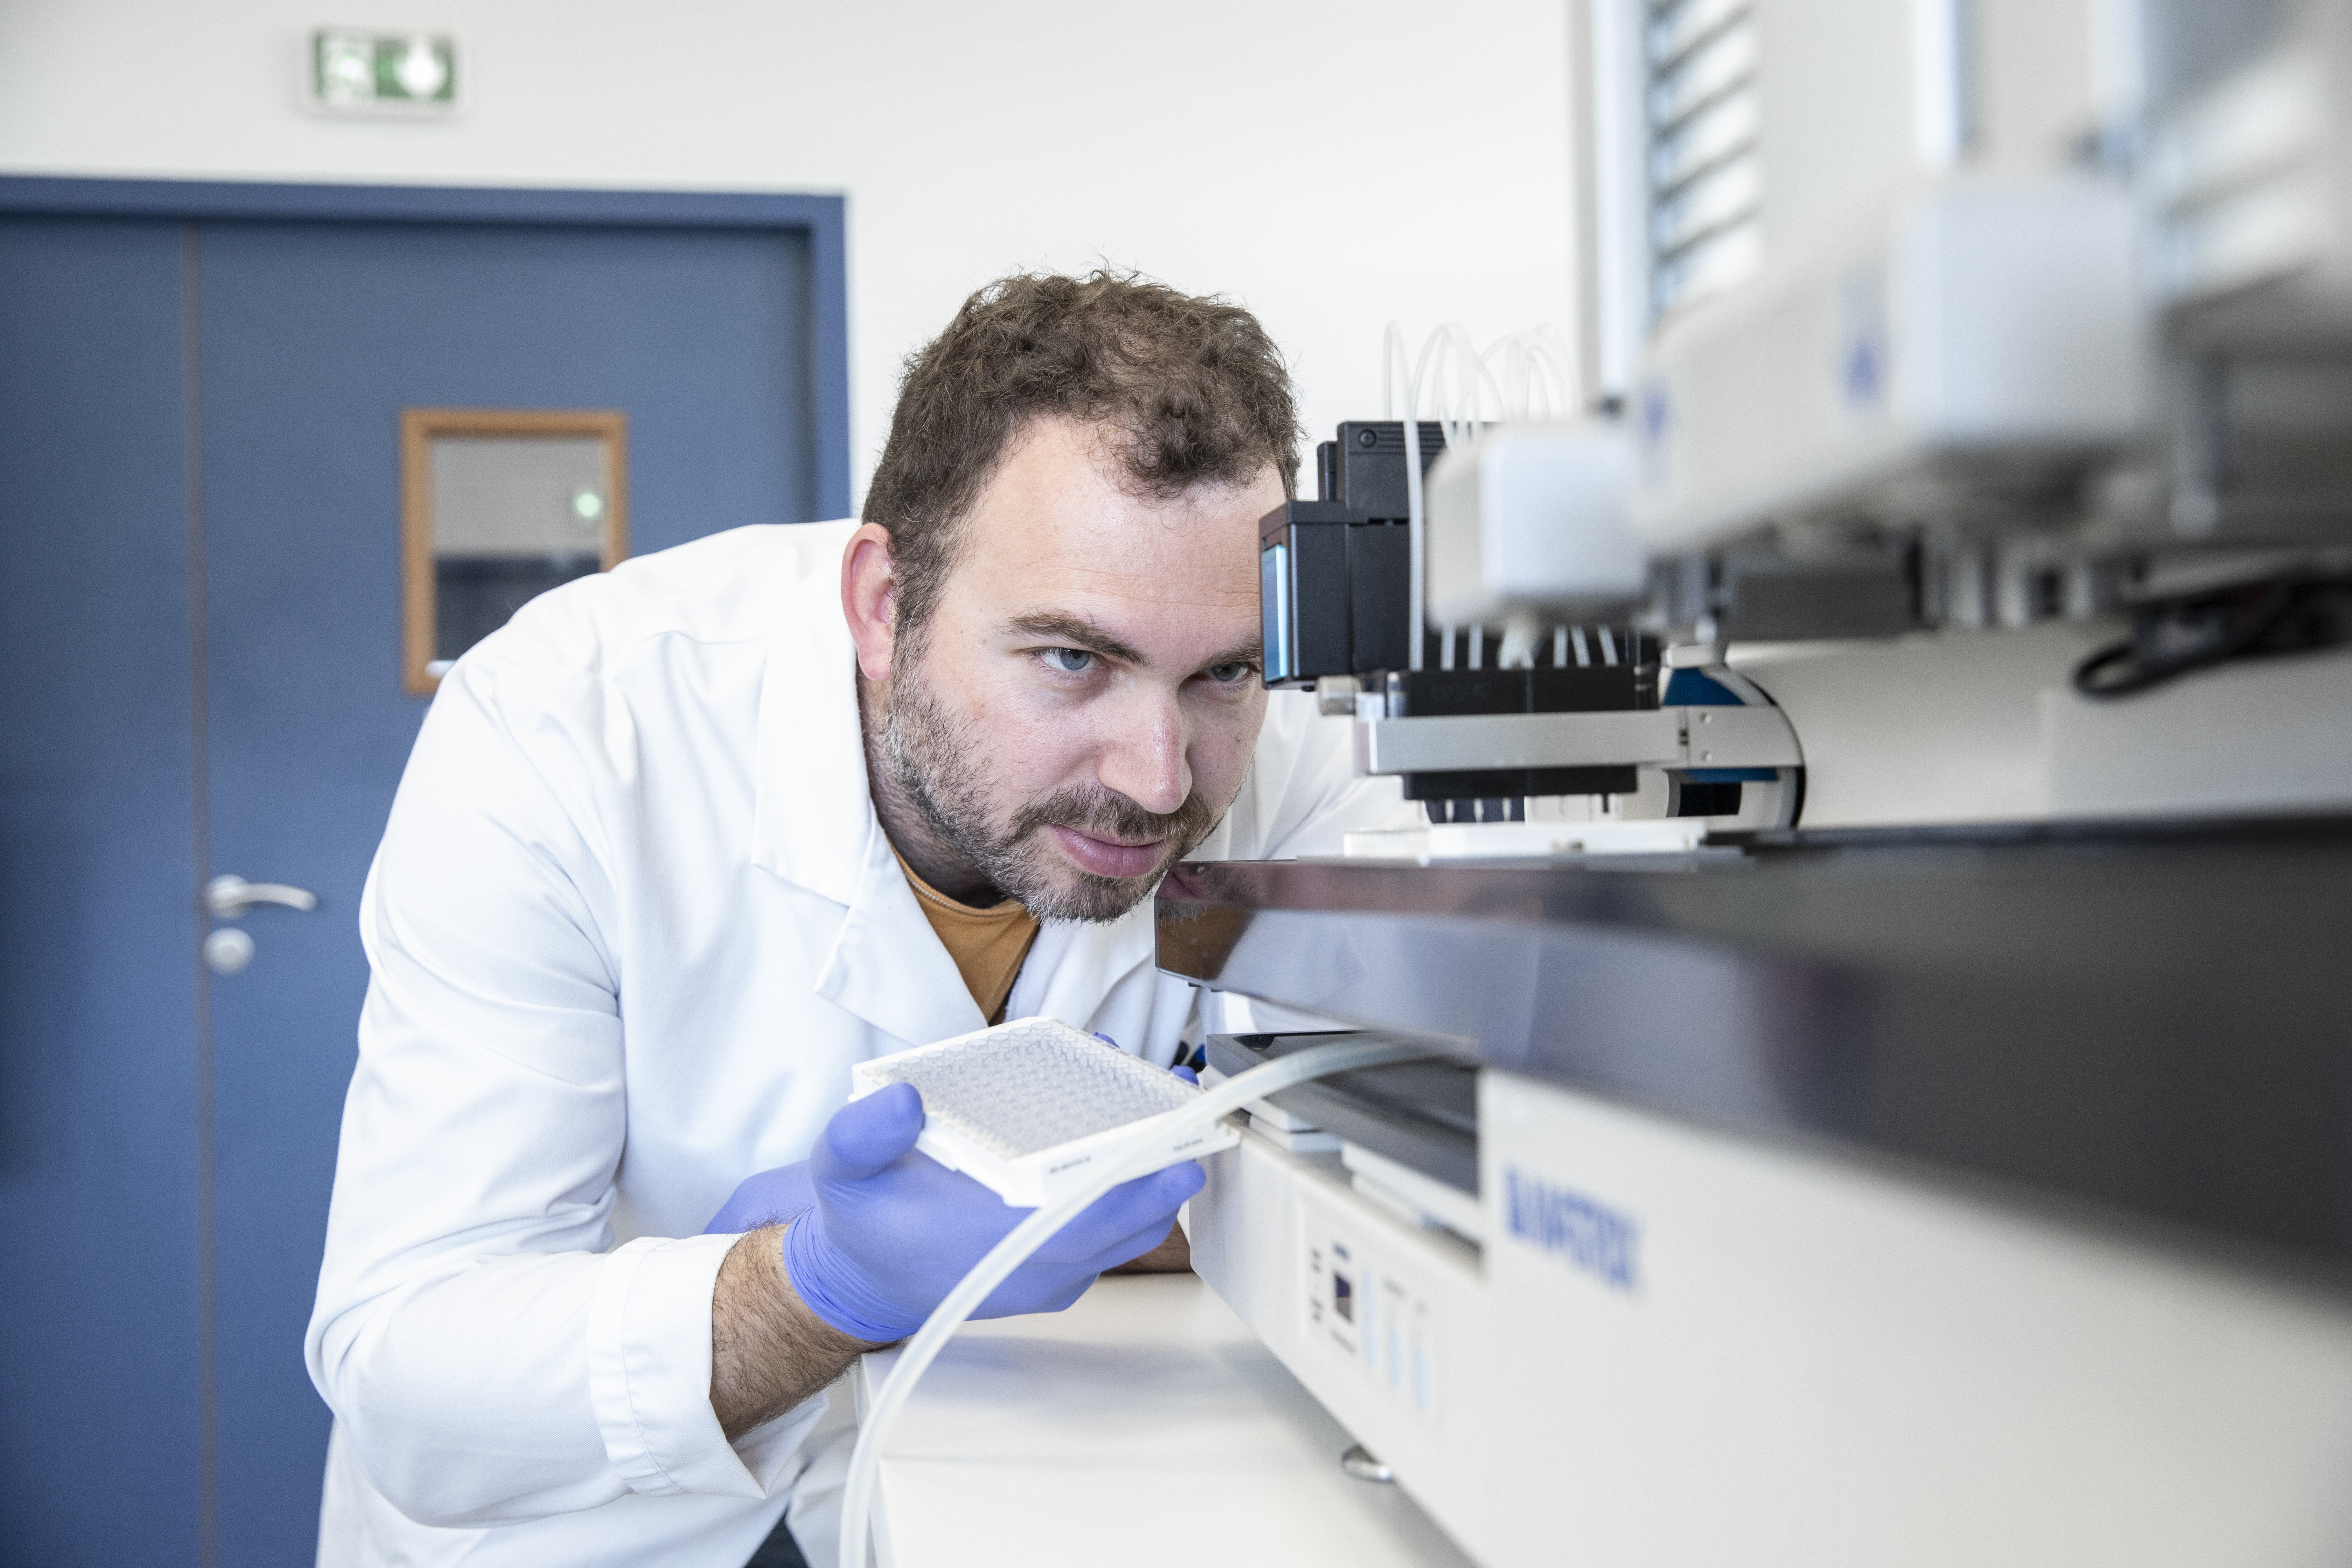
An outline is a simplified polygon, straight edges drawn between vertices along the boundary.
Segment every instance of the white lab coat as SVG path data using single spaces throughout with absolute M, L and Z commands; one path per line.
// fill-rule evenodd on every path
M 362 900 L 361 931 L 372 965 L 307 1360 L 336 1419 L 321 1514 L 322 1565 L 741 1563 L 784 1510 L 821 1398 L 729 1445 L 709 1405 L 710 1293 L 730 1237 L 697 1234 L 742 1176 L 803 1158 L 861 1060 L 981 1026 L 983 1021 L 893 859 L 866 793 L 850 644 L 836 595 L 848 522 L 741 529 L 629 563 L 535 599 L 445 679 L 406 771 Z M 1394 816 L 1395 785 L 1351 777 L 1345 724 L 1316 719 L 1309 699 L 1276 693 L 1250 776 L 1204 857 L 1256 858 L 1335 850 L 1341 828 Z M 1044 928 L 1012 992 L 1008 1016 L 1057 1016 L 1165 1064 L 1193 1006 L 1192 988 L 1155 972 L 1150 903 L 1114 924 Z

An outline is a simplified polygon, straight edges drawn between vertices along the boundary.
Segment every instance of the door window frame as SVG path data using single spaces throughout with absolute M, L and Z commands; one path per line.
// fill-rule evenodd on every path
M 628 553 L 626 456 L 627 417 L 619 410 L 413 408 L 404 409 L 401 419 L 403 687 L 410 695 L 431 696 L 438 689 L 442 655 L 436 647 L 437 562 L 433 474 L 433 442 L 442 437 L 587 437 L 602 447 L 601 517 L 597 532 L 597 571 L 611 572 Z

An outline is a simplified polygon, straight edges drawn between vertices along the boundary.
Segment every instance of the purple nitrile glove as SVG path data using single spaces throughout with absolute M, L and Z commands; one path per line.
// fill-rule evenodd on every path
M 815 1205 L 815 1191 L 808 1160 L 757 1173 L 741 1182 L 705 1227 L 702 1234 L 739 1234 L 770 1225 L 785 1223 Z M 1188 1068 L 1179 1066 L 1170 1069 L 1187 1083 L 1198 1084 L 1197 1076 Z M 1095 1036 L 1114 1046 L 1108 1037 Z
M 808 1161 L 803 1161 L 756 1173 L 741 1182 L 704 1230 L 703 1234 L 735 1234 L 789 1220 L 814 1205 L 814 1188 Z
M 808 1162 L 815 1204 L 787 1228 L 782 1259 L 796 1293 L 819 1318 L 854 1338 L 883 1343 L 908 1337 L 983 1255 L 1033 1211 L 1007 1205 L 994 1191 L 913 1149 L 924 1120 L 919 1094 L 911 1085 L 894 1084 L 845 1107 L 832 1118 Z M 1062 1310 L 1074 1302 L 1101 1272 L 1151 1250 L 1165 1237 L 1178 1210 L 1205 1182 L 1199 1165 L 1188 1162 L 1117 1186 L 1068 1222 L 992 1293 L 974 1316 L 987 1318 Z

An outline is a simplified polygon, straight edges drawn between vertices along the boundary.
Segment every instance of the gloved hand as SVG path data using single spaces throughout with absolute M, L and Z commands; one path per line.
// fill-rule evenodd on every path
M 769 1225 L 787 1222 L 816 1203 L 809 1161 L 803 1161 L 755 1173 L 741 1182 L 706 1226 L 703 1234 L 739 1234 Z M 1197 1076 L 1189 1068 L 1180 1066 L 1171 1069 L 1181 1079 L 1197 1085 Z M 1114 1044 L 1107 1036 L 1097 1035 L 1108 1044 Z
M 788 1227 L 782 1244 L 784 1268 L 803 1301 L 825 1322 L 855 1338 L 883 1343 L 908 1337 L 980 1258 L 1033 1211 L 1007 1205 L 995 1192 L 913 1150 L 925 1116 L 915 1088 L 899 1083 L 852 1102 L 835 1114 L 807 1163 L 816 1201 Z M 1149 1251 L 1166 1237 L 1179 1207 L 1202 1186 L 1205 1177 L 1197 1163 L 1184 1163 L 1114 1188 L 1071 1220 L 991 1294 L 974 1316 L 987 1318 L 1062 1310 L 1074 1302 L 1101 1272 Z
M 814 1205 L 815 1197 L 809 1163 L 804 1161 L 755 1173 L 740 1184 L 705 1228 L 704 1234 L 737 1234 L 772 1224 L 786 1222 Z

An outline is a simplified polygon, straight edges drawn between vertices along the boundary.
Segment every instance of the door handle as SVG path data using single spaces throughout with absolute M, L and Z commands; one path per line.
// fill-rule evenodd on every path
M 233 919 L 256 904 L 275 904 L 306 911 L 316 909 L 317 896 L 303 889 L 282 884 L 251 883 L 233 873 L 215 877 L 206 886 L 205 898 L 207 910 L 216 919 Z

